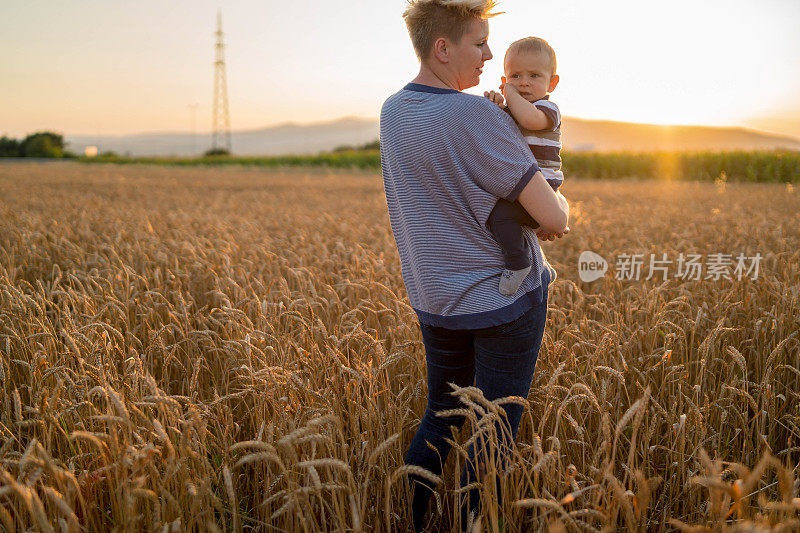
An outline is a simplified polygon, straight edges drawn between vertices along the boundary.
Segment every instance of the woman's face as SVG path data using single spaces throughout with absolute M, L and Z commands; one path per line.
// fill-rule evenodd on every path
M 469 27 L 458 44 L 452 45 L 449 50 L 450 70 L 454 75 L 458 90 L 463 90 L 478 85 L 484 62 L 493 57 L 488 45 L 488 19 L 476 18 Z

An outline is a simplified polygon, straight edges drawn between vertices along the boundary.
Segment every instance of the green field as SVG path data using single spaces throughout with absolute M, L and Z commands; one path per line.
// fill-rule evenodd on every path
M 662 152 L 642 153 L 624 152 L 606 153 L 584 152 L 563 152 L 562 156 L 565 175 L 586 178 L 609 179 L 639 178 L 690 181 L 735 181 L 739 182 L 792 183 L 800 180 L 800 152 L 776 151 L 762 152 L 731 151 L 727 152 Z M 266 167 L 304 166 L 315 167 L 380 169 L 380 155 L 378 150 L 352 150 L 312 155 L 296 155 L 265 157 L 224 156 L 192 158 L 186 157 L 135 157 L 105 156 L 93 158 L 79 158 L 83 163 L 151 164 L 182 166 L 197 166 L 244 165 Z

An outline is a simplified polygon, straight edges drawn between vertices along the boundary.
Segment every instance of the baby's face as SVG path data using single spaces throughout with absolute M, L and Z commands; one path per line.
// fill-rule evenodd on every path
M 510 55 L 506 60 L 504 65 L 505 75 L 502 81 L 515 87 L 526 100 L 532 102 L 543 98 L 548 92 L 556 88 L 550 79 L 556 77 L 551 75 L 551 67 L 545 54 L 541 54 L 526 52 L 518 52 Z

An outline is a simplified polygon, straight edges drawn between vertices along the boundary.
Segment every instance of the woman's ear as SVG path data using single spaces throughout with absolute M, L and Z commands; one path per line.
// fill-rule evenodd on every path
M 550 84 L 548 90 L 548 92 L 552 92 L 556 87 L 559 81 L 559 75 L 555 74 L 551 77 Z
M 432 54 L 435 59 L 442 63 L 449 63 L 448 44 L 446 38 L 440 37 L 434 42 Z

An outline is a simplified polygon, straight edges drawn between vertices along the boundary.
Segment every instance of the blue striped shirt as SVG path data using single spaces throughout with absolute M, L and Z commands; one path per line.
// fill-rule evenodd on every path
M 381 165 L 390 223 L 401 261 L 402 275 L 411 305 L 422 323 L 453 329 L 475 329 L 502 324 L 514 320 L 543 299 L 543 289 L 556 274 L 548 264 L 533 229 L 522 227 L 532 257 L 532 270 L 514 296 L 504 296 L 497 290 L 504 265 L 500 247 L 485 224 L 498 198 L 514 201 L 539 168 L 530 150 L 513 120 L 488 99 L 453 90 L 411 83 L 385 101 L 381 111 L 380 124 Z

